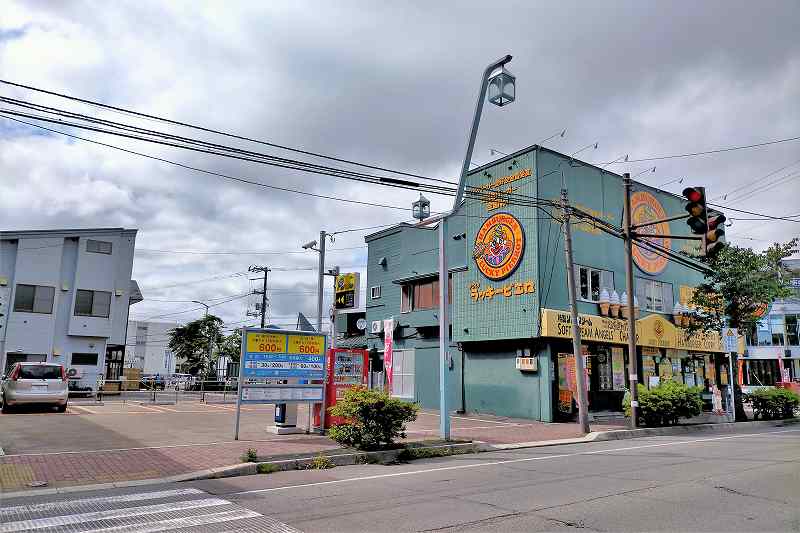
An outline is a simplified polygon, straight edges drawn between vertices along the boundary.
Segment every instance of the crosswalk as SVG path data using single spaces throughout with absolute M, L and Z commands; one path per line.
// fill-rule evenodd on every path
M 5 506 L 0 503 L 0 533 L 10 533 L 34 531 L 40 533 L 80 532 L 125 533 L 151 533 L 163 531 L 185 531 L 210 533 L 249 532 L 299 533 L 297 529 L 275 519 L 238 505 L 195 488 L 181 488 L 92 497 L 78 497 L 73 499 Z

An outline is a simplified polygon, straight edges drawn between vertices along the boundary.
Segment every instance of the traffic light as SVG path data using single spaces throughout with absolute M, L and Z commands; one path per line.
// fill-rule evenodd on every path
M 726 219 L 723 214 L 713 211 L 710 214 L 706 204 L 706 196 L 704 187 L 688 187 L 681 192 L 687 201 L 685 208 L 689 215 L 687 223 L 693 233 L 701 236 L 701 255 L 708 257 L 716 254 L 725 245 L 721 240 L 724 235 L 724 223 Z

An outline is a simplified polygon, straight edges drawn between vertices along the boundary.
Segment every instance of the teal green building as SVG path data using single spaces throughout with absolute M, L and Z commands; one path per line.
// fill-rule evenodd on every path
M 450 301 L 449 404 L 463 411 L 549 421 L 571 418 L 574 411 L 574 365 L 560 209 L 535 205 L 535 199 L 559 201 L 563 176 L 572 206 L 619 227 L 622 223 L 624 190 L 620 175 L 540 146 L 532 146 L 469 172 L 464 200 L 445 222 Z M 368 235 L 367 298 L 368 346 L 380 361 L 387 333 L 392 335 L 392 393 L 435 410 L 439 402 L 438 257 L 437 224 L 424 221 L 418 224 L 405 223 Z M 652 251 L 635 247 L 635 297 L 639 307 L 637 333 L 639 381 L 648 387 L 667 379 L 705 387 L 709 408 L 714 391 L 723 389 L 729 380 L 718 335 L 687 336 L 682 328 L 681 304 L 686 304 L 701 275 Z M 573 246 L 584 357 L 588 365 L 590 411 L 618 413 L 628 381 L 627 328 L 612 299 L 625 291 L 624 241 L 599 230 L 595 222 L 572 222 Z M 637 223 L 685 213 L 683 197 L 640 183 L 634 183 L 632 218 Z M 666 235 L 688 235 L 688 228 L 682 219 L 648 227 L 655 244 L 674 251 L 697 252 L 695 241 L 670 239 Z

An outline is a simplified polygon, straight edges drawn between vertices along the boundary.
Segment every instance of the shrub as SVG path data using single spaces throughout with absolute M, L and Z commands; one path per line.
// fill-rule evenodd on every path
M 248 448 L 246 452 L 241 456 L 241 461 L 244 462 L 257 462 L 257 450 L 253 448 Z
M 787 389 L 777 388 L 758 388 L 749 393 L 744 395 L 743 401 L 751 404 L 754 412 L 754 419 L 770 420 L 791 418 L 795 416 L 795 412 L 800 404 L 800 396 L 796 393 Z
M 650 427 L 676 425 L 680 418 L 688 418 L 699 415 L 702 409 L 701 389 L 697 387 L 691 387 L 672 381 L 665 381 L 658 386 L 648 389 L 638 383 L 639 421 L 642 425 Z M 630 400 L 630 395 L 626 394 L 624 400 L 625 416 L 631 417 Z
M 405 427 L 407 423 L 415 420 L 419 409 L 418 405 L 394 398 L 381 391 L 367 389 L 363 387 L 354 387 L 345 391 L 343 397 L 329 410 L 330 414 L 347 420 L 345 424 L 334 425 L 328 433 L 331 438 L 342 445 L 367 450 L 391 445 L 398 438 L 406 438 Z
M 272 463 L 257 463 L 257 472 L 260 474 L 270 474 L 279 471 L 280 469 L 278 466 Z
M 307 463 L 306 469 L 313 469 L 317 470 L 328 469 L 334 468 L 336 466 L 330 458 L 324 455 L 320 451 L 313 459 L 308 465 Z

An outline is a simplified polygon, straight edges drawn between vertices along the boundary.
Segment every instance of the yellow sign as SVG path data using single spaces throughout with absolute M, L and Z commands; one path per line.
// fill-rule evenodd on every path
M 504 279 L 511 275 L 520 264 L 524 252 L 525 244 L 524 233 L 521 225 L 515 217 L 507 213 L 497 213 L 486 220 L 477 232 L 474 245 L 473 254 L 477 267 L 484 276 L 490 280 L 497 281 Z
M 483 290 L 478 282 L 473 282 L 470 286 L 470 296 L 474 302 L 478 301 L 491 300 L 495 297 L 503 297 L 508 298 L 514 296 L 520 296 L 526 294 L 531 294 L 535 292 L 535 283 L 531 280 L 527 280 L 522 282 L 516 282 L 497 287 L 489 285 Z
M 304 335 L 288 335 L 288 352 L 295 354 L 323 355 L 325 346 L 325 338 L 317 335 L 312 336 Z
M 684 329 L 677 327 L 658 314 L 652 314 L 644 318 L 636 321 L 637 345 L 649 347 L 710 352 L 725 352 L 718 332 L 698 332 L 690 336 Z M 579 321 L 582 340 L 616 344 L 628 344 L 628 325 L 626 320 L 591 315 L 579 314 Z M 572 325 L 570 312 L 547 309 L 541 309 L 541 336 L 572 339 Z M 743 352 L 744 339 L 739 336 L 739 345 Z
M 514 187 L 510 186 L 504 186 L 532 175 L 532 168 L 525 168 L 513 174 L 501 177 L 487 184 L 472 188 L 467 192 L 478 197 L 485 204 L 488 211 L 507 206 L 509 197 L 514 191 Z
M 637 191 L 631 197 L 631 219 L 634 225 L 650 222 L 666 218 L 666 212 L 653 194 L 643 191 Z M 660 254 L 650 249 L 634 244 L 632 253 L 634 261 L 641 270 L 652 275 L 657 275 L 665 269 L 669 261 L 665 254 Z M 636 230 L 638 234 L 644 235 L 643 240 L 660 247 L 669 250 L 671 246 L 671 238 L 661 236 L 669 234 L 669 226 L 667 222 L 645 226 Z
M 269 333 L 247 332 L 247 352 L 252 353 L 286 353 L 287 341 L 287 335 L 283 334 Z
M 335 292 L 338 293 L 351 291 L 355 290 L 357 273 L 343 273 L 336 276 L 335 283 Z

